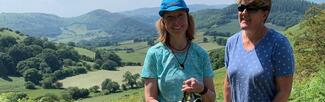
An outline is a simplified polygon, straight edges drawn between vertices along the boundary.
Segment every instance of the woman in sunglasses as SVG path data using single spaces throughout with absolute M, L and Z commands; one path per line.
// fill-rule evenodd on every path
M 210 60 L 206 51 L 191 41 L 194 39 L 194 22 L 193 17 L 189 14 L 189 10 L 183 0 L 162 0 L 162 1 L 159 13 L 161 17 L 156 23 L 156 27 L 160 34 L 159 39 L 160 42 L 150 48 L 147 52 L 141 74 L 141 77 L 145 79 L 145 88 L 144 90 L 146 102 L 172 102 L 185 101 L 187 100 L 186 95 L 188 93 L 196 94 L 200 95 L 204 102 L 215 102 L 215 94 L 213 80 L 213 72 L 211 66 Z
M 241 30 L 228 39 L 225 49 L 225 64 L 227 71 L 226 77 L 224 83 L 224 100 L 227 102 L 272 102 L 284 102 L 288 100 L 292 86 L 294 70 L 295 69 L 293 51 L 286 37 L 272 29 L 268 28 L 264 25 L 270 12 L 271 4 L 271 0 L 237 0 L 238 6 L 238 17 Z

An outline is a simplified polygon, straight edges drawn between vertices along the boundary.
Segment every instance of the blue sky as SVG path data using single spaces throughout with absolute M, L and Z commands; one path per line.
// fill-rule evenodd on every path
M 158 7 L 160 4 L 161 0 L 0 0 L 0 12 L 13 12 L 17 13 L 28 12 L 37 12 L 53 14 L 63 17 L 71 17 L 80 15 L 96 9 L 103 9 L 107 10 L 111 12 L 118 12 L 136 9 L 138 8 L 153 7 Z M 193 4 L 206 4 L 210 5 L 223 4 L 230 4 L 235 3 L 236 0 L 186 0 L 186 1 L 188 5 Z

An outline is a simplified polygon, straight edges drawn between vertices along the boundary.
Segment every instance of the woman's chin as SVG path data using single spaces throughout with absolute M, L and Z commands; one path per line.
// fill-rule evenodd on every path
M 240 26 L 240 29 L 245 30 L 249 29 L 248 28 L 248 26 Z
M 240 28 L 243 30 L 247 29 L 249 27 L 248 24 L 247 24 L 243 22 L 240 23 Z

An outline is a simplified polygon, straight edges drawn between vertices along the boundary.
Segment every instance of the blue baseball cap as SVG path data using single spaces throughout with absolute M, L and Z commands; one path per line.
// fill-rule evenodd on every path
M 185 0 L 162 0 L 162 2 L 160 8 L 159 15 L 162 17 L 165 12 L 168 11 L 173 11 L 182 10 L 186 10 L 186 12 L 189 12 L 189 9 L 184 1 Z

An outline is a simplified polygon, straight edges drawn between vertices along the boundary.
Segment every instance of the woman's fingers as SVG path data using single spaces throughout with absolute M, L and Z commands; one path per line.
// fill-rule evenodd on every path
M 186 85 L 183 85 L 182 91 L 185 92 L 189 92 L 187 93 L 193 92 L 194 92 L 194 91 L 193 87 L 190 87 Z
M 185 92 L 200 92 L 201 86 L 203 86 L 199 83 L 200 82 L 195 79 L 195 78 L 191 78 L 183 82 L 182 91 Z

